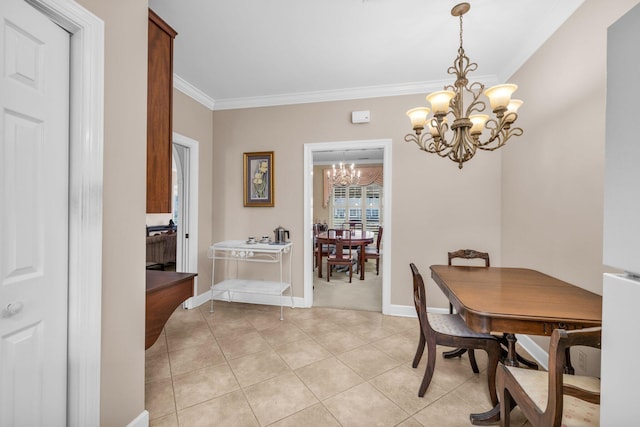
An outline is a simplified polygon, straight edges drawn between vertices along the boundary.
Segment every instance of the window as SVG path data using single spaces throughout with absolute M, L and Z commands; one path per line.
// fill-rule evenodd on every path
M 362 222 L 365 229 L 376 232 L 382 221 L 381 215 L 382 203 L 382 187 L 376 184 L 372 184 L 367 186 L 334 187 L 332 193 L 330 200 L 330 207 L 332 214 L 330 227 L 339 228 L 351 221 L 358 221 Z

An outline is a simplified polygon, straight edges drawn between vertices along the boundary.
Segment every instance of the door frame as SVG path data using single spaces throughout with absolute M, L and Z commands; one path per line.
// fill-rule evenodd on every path
M 379 139 L 375 140 L 343 141 L 312 143 L 304 144 L 304 192 L 303 196 L 304 202 L 304 217 L 303 228 L 305 237 L 303 243 L 304 287 L 304 307 L 311 307 L 313 303 L 313 267 L 312 263 L 313 243 L 312 215 L 314 202 L 313 197 L 313 152 L 320 151 L 362 149 L 383 149 L 383 165 L 384 195 L 383 213 L 384 233 L 383 239 L 387 248 L 391 247 L 392 233 L 392 139 Z M 391 261 L 389 256 L 382 256 L 382 314 L 391 314 L 390 292 Z
M 69 193 L 69 254 L 68 323 L 68 361 L 67 386 L 67 425 L 72 426 L 100 425 L 100 407 L 102 276 L 103 146 L 104 74 L 104 25 L 103 21 L 73 1 L 47 0 L 25 0 L 52 21 L 70 33 L 70 90 Z
M 189 153 L 189 165 L 188 176 L 189 182 L 186 188 L 189 194 L 187 207 L 189 228 L 187 231 L 189 235 L 188 242 L 189 259 L 185 262 L 184 258 L 181 261 L 182 271 L 189 272 L 198 272 L 198 201 L 199 187 L 198 183 L 199 175 L 199 142 L 175 132 L 173 132 L 172 139 L 173 145 L 180 145 L 186 147 Z M 197 297 L 197 276 L 194 280 L 193 296 L 184 302 L 184 307 L 189 309 L 195 308 L 194 297 Z M 180 239 L 184 239 L 184 234 L 180 233 Z

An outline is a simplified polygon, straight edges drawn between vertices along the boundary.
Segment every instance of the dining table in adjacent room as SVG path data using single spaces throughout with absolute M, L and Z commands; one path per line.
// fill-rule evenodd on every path
M 431 277 L 449 300 L 470 329 L 483 333 L 505 333 L 508 341 L 508 354 L 504 362 L 508 366 L 518 366 L 515 350 L 516 334 L 550 336 L 554 329 L 578 329 L 602 325 L 602 296 L 535 270 L 522 268 L 482 267 L 431 265 Z M 470 415 L 472 424 L 479 425 L 493 424 L 500 420 L 500 404 L 485 413 Z
M 369 244 L 373 243 L 375 237 L 375 233 L 371 231 L 357 229 L 355 230 L 351 230 L 351 246 L 360 246 L 360 252 L 364 254 L 365 247 Z M 318 245 L 335 245 L 336 241 L 336 237 L 329 237 L 328 231 L 319 233 L 316 237 L 316 241 Z M 319 250 L 317 253 L 318 277 L 322 279 L 322 265 L 323 251 Z M 365 276 L 364 271 L 364 257 L 362 256 L 358 259 L 360 275 L 360 280 L 364 280 Z

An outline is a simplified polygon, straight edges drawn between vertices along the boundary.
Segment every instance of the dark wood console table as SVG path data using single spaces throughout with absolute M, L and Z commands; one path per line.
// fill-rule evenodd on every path
M 170 316 L 180 304 L 193 295 L 194 291 L 194 277 L 198 275 L 195 273 L 184 273 L 164 271 L 146 270 L 146 308 L 145 349 L 147 349 L 155 343 Z

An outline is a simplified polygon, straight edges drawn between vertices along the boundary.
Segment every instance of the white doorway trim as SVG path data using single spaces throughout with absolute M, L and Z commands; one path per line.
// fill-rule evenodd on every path
M 100 409 L 102 257 L 103 121 L 104 97 L 104 22 L 72 0 L 25 0 L 31 5 L 70 33 L 70 78 L 69 245 L 68 359 L 67 426 L 92 426 L 100 424 Z
M 187 240 L 188 244 L 188 260 L 182 260 L 181 264 L 183 268 L 181 270 L 187 272 L 198 272 L 198 201 L 199 187 L 198 183 L 199 173 L 199 142 L 175 132 L 173 132 L 173 144 L 182 146 L 187 148 L 189 153 L 188 182 L 185 188 L 188 192 L 186 211 L 188 212 L 188 230 L 186 230 L 189 236 Z M 184 302 L 184 307 L 190 309 L 197 306 L 194 302 L 194 297 L 197 297 L 197 276 L 194 281 L 193 297 Z M 184 235 L 181 231 L 180 238 L 184 240 Z M 178 225 L 179 230 L 180 232 L 180 225 Z
M 383 162 L 384 196 L 383 214 L 384 230 L 383 240 L 386 247 L 391 247 L 392 235 L 392 149 L 392 139 L 387 139 L 374 140 L 349 141 L 333 142 L 309 143 L 304 145 L 304 237 L 303 247 L 304 273 L 304 307 L 311 307 L 313 303 L 313 270 L 312 266 L 313 240 L 312 220 L 313 204 L 313 153 L 317 151 L 360 149 L 371 149 L 382 148 L 384 157 Z M 382 256 L 382 313 L 387 315 L 391 313 L 390 292 L 391 264 L 390 256 Z

